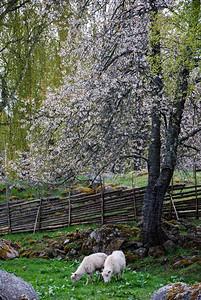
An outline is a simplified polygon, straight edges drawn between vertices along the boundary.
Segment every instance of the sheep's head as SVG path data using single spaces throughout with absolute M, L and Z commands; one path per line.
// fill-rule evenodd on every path
M 71 279 L 74 283 L 75 282 L 79 280 L 81 276 L 76 273 L 74 273 L 71 275 Z
M 104 270 L 102 273 L 103 278 L 105 283 L 110 281 L 112 275 L 112 271 L 110 270 Z

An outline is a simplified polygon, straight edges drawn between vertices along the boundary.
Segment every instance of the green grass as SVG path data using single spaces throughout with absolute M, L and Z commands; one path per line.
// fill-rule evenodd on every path
M 38 294 L 39 299 L 50 300 L 83 299 L 131 299 L 146 300 L 150 299 L 152 293 L 160 287 L 170 283 L 181 281 L 192 284 L 198 281 L 198 275 L 201 270 L 201 266 L 194 264 L 188 267 L 179 270 L 165 269 L 161 261 L 157 261 L 154 259 L 148 258 L 138 261 L 136 264 L 138 270 L 134 271 L 129 267 L 126 268 L 124 275 L 123 280 L 116 281 L 116 278 L 113 276 L 110 283 L 105 284 L 102 280 L 98 281 L 98 274 L 93 274 L 94 284 L 85 284 L 87 275 L 83 276 L 79 281 L 75 283 L 71 281 L 71 275 L 76 269 L 80 262 L 76 261 L 72 261 L 66 262 L 61 260 L 51 259 L 53 260 L 33 259 L 21 258 L 8 261 L 0 261 L 0 268 L 4 270 L 15 274 L 31 284 Z
M 148 257 L 138 260 L 134 263 L 129 264 L 125 270 L 123 280 L 116 281 L 116 279 L 113 275 L 111 282 L 106 284 L 102 281 L 98 281 L 98 274 L 93 274 L 94 284 L 85 285 L 87 275 L 83 276 L 78 282 L 71 282 L 71 272 L 75 272 L 80 262 L 76 260 L 72 261 L 67 261 L 59 259 L 52 259 L 48 260 L 36 258 L 31 259 L 25 258 L 13 259 L 15 260 L 0 261 L 0 269 L 15 274 L 31 284 L 38 294 L 40 300 L 90 299 L 89 300 L 95 299 L 99 300 L 108 299 L 126 299 L 149 300 L 153 292 L 166 284 L 181 281 L 188 284 L 192 284 L 200 281 L 201 268 L 201 264 L 195 262 L 187 266 L 182 266 L 176 269 L 172 268 L 172 263 L 176 257 L 185 257 L 193 255 L 192 249 L 185 249 L 181 248 L 173 250 L 169 250 L 167 255 L 162 256 L 158 258 Z M 23 247 L 30 247 L 29 242 L 31 240 L 44 239 L 44 236 L 47 235 L 54 240 L 58 239 L 67 232 L 75 231 L 76 228 L 86 228 L 87 226 L 72 226 L 56 232 L 37 233 L 35 234 L 25 233 L 8 235 L 4 238 L 23 243 Z M 201 224 L 200 220 L 191 219 L 191 223 L 197 226 Z M 93 228 L 97 226 L 94 223 Z
M 111 183 L 117 186 L 138 187 L 142 187 L 147 185 L 148 175 L 146 171 L 140 172 L 132 172 L 128 174 L 118 174 L 114 175 L 109 179 L 104 179 L 104 183 L 107 184 Z M 10 191 L 10 197 L 15 199 L 26 200 L 24 201 L 30 200 L 37 199 L 37 189 L 29 187 L 25 183 L 26 191 L 19 188 L 13 187 Z M 176 171 L 173 178 L 174 180 L 174 184 L 180 184 L 178 183 L 189 185 L 194 185 L 195 183 L 194 172 L 187 172 L 179 171 L 181 172 Z M 51 196 L 58 196 L 63 197 L 66 195 L 61 193 L 66 190 L 65 186 L 56 187 L 45 185 L 42 187 L 40 187 L 40 193 L 41 197 L 45 198 Z M 0 203 L 6 203 L 6 194 L 5 189 L 6 185 L 4 183 L 0 183 Z M 78 186 L 88 187 L 89 183 L 88 179 L 82 175 L 77 183 L 77 187 Z M 201 172 L 197 172 L 197 184 L 201 184 Z
M 38 192 L 36 187 L 27 186 L 25 181 L 24 185 L 23 183 L 19 184 L 20 183 L 16 182 L 11 187 L 9 191 L 9 196 L 11 201 L 20 200 L 25 200 L 25 201 L 29 200 L 33 200 L 38 198 Z M 40 187 L 40 197 L 45 198 L 55 196 L 62 196 L 61 192 L 65 189 L 52 186 L 47 185 L 43 185 L 45 186 Z M 6 201 L 6 184 L 0 182 L 0 203 L 5 203 Z
M 135 267 L 141 271 L 143 273 L 149 273 L 157 277 L 158 277 L 159 274 L 161 278 L 166 279 L 170 282 L 175 282 L 182 281 L 188 284 L 193 284 L 197 282 L 200 282 L 201 266 L 199 263 L 194 263 L 189 265 L 189 266 L 173 269 L 171 263 L 173 259 L 174 261 L 175 256 L 182 254 L 184 256 L 188 256 L 188 254 L 192 257 L 192 253 L 190 254 L 190 250 L 188 250 L 178 249 L 178 250 L 171 254 L 157 258 L 147 257 L 142 260 L 138 260 L 135 264 Z
M 90 282 L 86 286 L 86 275 L 81 278 L 80 281 L 73 283 L 70 277 L 72 272 L 74 272 L 79 264 L 79 262 L 67 262 L 54 259 L 55 260 L 29 259 L 21 258 L 10 261 L 0 261 L 0 268 L 4 270 L 15 274 L 31 284 L 37 292 L 40 299 L 48 300 L 85 299 L 131 299 L 148 300 L 153 291 L 159 288 L 159 287 L 168 283 L 167 279 L 147 273 L 132 271 L 129 267 L 125 271 L 123 280 L 116 281 L 116 277 L 112 277 L 112 281 L 106 284 L 102 281 L 98 281 L 98 276 L 93 274 L 94 284 Z
M 118 186 L 137 187 L 142 187 L 147 185 L 147 182 L 148 176 L 146 172 L 142 173 L 138 173 L 126 174 L 121 174 L 113 175 L 115 176 L 111 179 L 105 179 L 104 182 L 105 184 L 110 183 L 112 183 Z
M 120 174 L 114 175 L 113 179 L 104 179 L 105 183 L 113 183 L 116 185 L 132 187 L 132 186 L 137 187 L 142 187 L 147 185 L 148 175 L 146 171 L 143 171 L 139 173 L 137 172 L 132 172 L 128 174 Z M 173 178 L 174 184 L 179 184 L 194 185 L 195 183 L 194 172 L 190 171 L 189 172 L 179 171 L 181 172 L 175 171 Z M 197 184 L 201 184 L 201 172 L 197 172 Z

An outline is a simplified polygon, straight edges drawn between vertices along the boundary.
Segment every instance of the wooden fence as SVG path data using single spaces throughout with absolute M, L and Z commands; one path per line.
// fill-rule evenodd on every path
M 21 201 L 9 202 L 0 205 L 0 235 L 11 233 L 33 232 L 40 231 L 53 231 L 70 225 L 87 224 L 125 223 L 132 222 L 141 216 L 142 206 L 145 187 L 123 190 L 122 189 L 90 195 L 80 194 L 63 198 L 57 197 L 52 197 L 43 199 L 39 199 L 31 201 Z M 170 188 L 166 196 L 163 211 L 164 216 L 170 219 L 175 218 L 192 217 L 201 218 L 201 185 L 191 186 L 176 185 Z

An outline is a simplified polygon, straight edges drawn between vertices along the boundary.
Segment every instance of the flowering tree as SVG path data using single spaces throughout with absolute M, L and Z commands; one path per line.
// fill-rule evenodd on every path
M 63 61 L 63 85 L 56 90 L 50 90 L 37 113 L 33 115 L 33 124 L 28 137 L 30 149 L 27 155 L 23 154 L 18 167 L 19 172 L 36 179 L 50 180 L 67 179 L 85 170 L 97 175 L 106 169 L 118 172 L 130 168 L 133 163 L 136 168 L 142 159 L 147 163 L 149 174 L 147 190 L 144 198 L 142 240 L 147 247 L 164 242 L 166 237 L 161 226 L 161 217 L 164 198 L 180 155 L 186 154 L 184 148 L 188 148 L 188 153 L 200 155 L 200 133 L 201 129 L 200 116 L 201 105 L 200 100 L 200 0 L 186 1 L 168 1 L 100 0 L 98 1 L 74 1 L 70 9 L 72 13 L 69 19 L 68 37 L 62 44 L 60 54 Z M 27 173 L 23 166 L 23 159 L 28 167 Z

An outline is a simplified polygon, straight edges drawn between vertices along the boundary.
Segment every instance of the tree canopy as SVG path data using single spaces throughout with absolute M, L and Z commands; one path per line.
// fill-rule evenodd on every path
M 148 164 L 148 151 L 152 137 L 152 119 L 154 106 L 159 116 L 160 127 L 159 138 L 160 142 L 159 155 L 161 163 L 165 155 L 166 140 L 168 132 L 168 127 L 177 108 L 177 98 L 185 96 L 185 100 L 180 110 L 182 114 L 181 119 L 181 131 L 177 142 L 178 150 L 178 158 L 173 164 L 182 165 L 182 159 L 196 154 L 199 162 L 200 149 L 199 136 L 201 126 L 200 119 L 200 9 L 197 1 L 181 1 L 177 4 L 173 1 L 148 1 L 144 2 L 138 1 L 74 1 L 70 8 L 71 14 L 68 19 L 70 25 L 66 39 L 61 42 L 60 57 L 62 61 L 63 84 L 56 90 L 50 88 L 46 98 L 41 101 L 41 106 L 32 117 L 33 124 L 28 137 L 30 145 L 28 156 L 32 158 L 33 166 L 37 164 L 38 171 L 33 167 L 32 178 L 40 177 L 44 180 L 67 178 L 89 169 L 92 174 L 97 174 L 105 169 L 120 172 Z M 27 162 L 27 158 L 23 152 L 23 158 Z M 23 170 L 23 163 L 20 159 L 20 165 Z M 192 143 L 192 139 L 196 139 L 196 143 Z M 186 84 L 186 91 L 182 90 Z M 31 172 L 31 163 L 28 170 Z M 185 68 L 187 73 L 182 73 Z
M 94 177 L 106 170 L 121 172 L 141 167 L 144 163 L 148 168 L 149 174 L 147 189 L 144 200 L 142 237 L 144 244 L 148 247 L 164 241 L 166 237 L 161 226 L 161 217 L 164 198 L 176 167 L 191 168 L 192 158 L 196 156 L 197 163 L 200 164 L 201 101 L 200 96 L 200 57 L 201 45 L 200 0 L 169 1 L 155 0 L 144 1 L 136 0 L 106 0 L 92 1 L 76 0 L 67 3 L 67 9 L 61 14 L 62 1 L 50 7 L 54 2 L 45 1 L 45 8 L 41 3 L 44 14 L 44 23 L 36 23 L 46 28 L 50 19 L 54 27 L 52 32 L 49 27 L 41 41 L 52 41 L 54 46 L 58 44 L 50 36 L 56 37 L 59 45 L 53 53 L 49 42 L 43 47 L 43 43 L 35 49 L 45 50 L 47 57 L 46 67 L 52 67 L 57 57 L 59 61 L 55 66 L 61 66 L 62 79 L 57 84 L 55 80 L 45 80 L 44 93 L 25 93 L 26 89 L 18 90 L 18 98 L 22 99 L 24 112 L 23 121 L 24 125 L 29 127 L 27 138 L 28 150 L 20 153 L 15 161 L 9 163 L 8 168 L 13 168 L 21 178 L 32 180 L 52 181 L 67 180 L 83 172 L 89 172 Z M 25 86 L 31 75 L 37 73 L 39 69 L 43 70 L 42 55 L 38 65 L 34 59 L 33 73 L 26 69 Z M 39 74 L 39 82 L 45 75 L 49 79 L 54 78 L 54 71 Z M 2 97 L 7 94 L 5 86 L 6 81 L 2 80 Z M 19 81 L 20 73 L 17 66 L 14 78 Z M 33 57 L 37 57 L 37 52 L 32 52 L 27 62 Z M 37 99 L 40 94 L 39 106 L 33 108 Z M 24 53 L 25 49 L 20 47 L 19 51 Z M 38 21 L 39 13 L 33 20 Z M 32 103 L 26 100 L 27 95 Z M 23 29 L 24 37 L 27 31 Z M 29 53 L 29 44 L 26 48 Z M 60 73 L 55 77 L 60 78 Z M 39 86 L 34 84 L 35 89 Z M 27 112 L 31 109 L 31 114 Z

